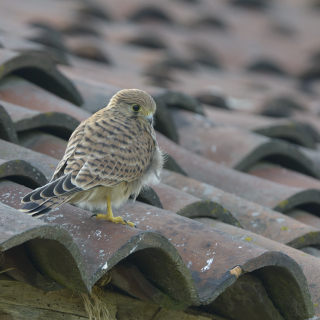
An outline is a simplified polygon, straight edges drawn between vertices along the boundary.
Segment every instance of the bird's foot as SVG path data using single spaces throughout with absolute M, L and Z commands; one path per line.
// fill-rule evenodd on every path
M 101 214 L 100 214 L 93 215 L 98 219 L 102 219 L 115 223 L 120 223 L 124 225 L 129 225 L 131 227 L 135 227 L 136 229 L 136 225 L 133 223 L 124 219 L 121 217 L 113 217 L 108 216 L 108 214 L 105 215 Z

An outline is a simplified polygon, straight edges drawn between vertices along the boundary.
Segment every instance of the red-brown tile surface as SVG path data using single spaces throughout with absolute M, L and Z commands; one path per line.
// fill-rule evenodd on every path
M 229 213 L 238 220 L 243 228 L 278 242 L 286 244 L 298 248 L 306 245 L 310 240 L 316 246 L 319 240 L 316 241 L 320 219 L 313 215 L 309 214 L 309 217 L 313 216 L 317 224 L 305 222 L 311 226 L 302 225 L 297 221 L 289 218 L 285 215 L 239 197 L 207 184 L 173 172 L 165 171 L 163 175 L 163 182 L 179 190 L 197 197 L 193 201 L 195 202 L 197 198 L 210 202 L 218 203 L 224 208 L 228 210 L 226 213 L 226 219 L 223 219 L 223 214 L 220 216 L 214 216 L 214 211 L 219 209 L 214 209 L 211 215 L 204 210 L 197 213 L 197 206 L 193 206 L 193 214 L 188 214 L 189 217 L 194 218 L 199 216 L 217 219 L 223 222 L 235 225 L 236 223 L 228 222 L 227 218 Z M 176 193 L 172 191 L 170 195 L 170 189 L 158 193 L 161 200 L 164 206 L 168 206 L 172 203 Z M 290 212 L 290 216 L 295 218 Z M 157 186 L 154 190 L 158 191 Z
M 312 202 L 317 203 L 318 190 L 306 190 L 299 188 L 288 187 L 278 184 L 227 168 L 222 165 L 201 157 L 177 145 L 158 133 L 157 138 L 161 147 L 178 162 L 184 171 L 193 178 L 212 185 L 239 196 L 262 205 L 281 211 L 285 211 L 291 209 L 296 206 Z
M 320 189 L 320 182 L 319 180 L 282 167 L 270 164 L 261 164 L 251 168 L 248 172 L 256 176 L 269 180 L 290 186 L 295 187 L 301 188 Z
M 12 104 L 2 100 L 0 100 L 0 104 L 6 112 L 11 119 L 14 125 L 15 131 L 18 133 L 22 133 L 29 130 L 40 129 L 55 131 L 57 135 L 70 137 L 69 136 L 75 129 L 79 125 L 79 121 L 73 117 L 70 116 L 66 113 L 52 111 L 42 110 L 38 111 Z
M 170 239 L 173 244 L 190 270 L 190 275 L 185 269 L 183 274 L 185 287 L 177 291 L 178 283 L 174 285 L 169 295 L 183 303 L 180 308 L 190 304 L 197 305 L 210 302 L 216 298 L 217 294 L 216 290 L 220 287 L 226 287 L 237 279 L 228 271 L 239 264 L 244 271 L 250 271 L 270 265 L 281 266 L 274 262 L 278 259 L 282 260 L 282 265 L 287 264 L 287 268 L 291 264 L 291 272 L 296 273 L 296 278 L 303 286 L 304 279 L 298 277 L 299 269 L 295 270 L 292 262 L 280 254 L 265 251 L 249 244 L 243 244 L 237 245 L 228 235 L 207 227 L 202 224 L 159 209 L 142 204 L 133 204 L 129 202 L 118 213 L 124 215 L 135 222 L 140 228 L 136 229 L 99 221 L 95 219 L 90 219 L 90 213 L 77 209 L 67 205 L 42 219 L 47 223 L 59 224 L 68 230 L 73 240 L 82 252 L 83 267 L 86 272 L 82 271 L 83 282 L 88 288 L 94 283 L 110 268 L 126 256 L 138 250 L 134 255 L 139 267 L 143 271 L 143 264 L 138 264 L 143 255 L 143 249 L 157 247 L 158 254 L 162 255 L 161 251 L 165 251 L 163 258 L 167 255 L 173 257 L 176 252 L 173 247 L 164 248 L 164 243 L 153 231 Z M 1 185 L 2 189 L 11 194 L 27 189 L 10 182 L 3 181 Z M 42 273 L 47 274 L 50 263 L 54 264 L 52 257 L 42 254 Z M 69 285 L 67 285 L 66 269 L 63 274 L 57 264 L 59 275 L 58 283 L 70 287 L 73 283 L 73 279 L 69 279 Z M 162 285 L 172 283 L 170 273 L 162 273 Z M 19 208 L 19 199 L 15 197 L 8 205 Z M 196 235 L 200 232 L 206 235 L 201 242 Z M 228 247 L 234 252 L 230 255 L 224 255 Z M 32 252 L 37 252 L 38 245 L 34 242 Z M 300 301 L 301 309 L 308 307 L 302 305 L 308 301 Z M 213 261 L 207 268 L 209 258 Z M 216 243 L 215 248 L 210 248 L 212 243 Z M 104 245 L 108 241 L 108 250 Z M 87 272 L 89 279 L 84 278 Z M 209 267 L 214 263 L 214 268 Z M 196 288 L 197 293 L 193 295 Z M 182 261 L 177 262 L 182 265 Z
M 316 314 L 319 314 L 319 307 L 316 301 L 319 301 L 319 297 L 320 293 L 318 287 L 319 276 L 318 275 L 318 258 L 308 255 L 298 250 L 283 245 L 271 240 L 267 239 L 249 231 L 238 228 L 236 228 L 233 226 L 219 222 L 213 221 L 211 219 L 203 218 L 197 218 L 197 220 L 208 225 L 214 226 L 218 230 L 228 233 L 241 240 L 245 243 L 249 242 L 265 248 L 282 251 L 297 261 L 299 261 L 303 269 L 307 276 L 310 285 L 312 289 L 311 290 L 316 311 Z
M 158 105 L 156 129 L 159 145 L 173 158 L 166 163 L 169 168 L 189 174 L 190 179 L 165 170 L 162 183 L 154 188 L 165 210 L 145 204 L 129 202 L 117 212 L 138 223 L 138 230 L 90 219 L 90 213 L 67 205 L 41 218 L 46 224 L 24 216 L 26 234 L 32 230 L 34 236 L 22 238 L 23 228 L 16 231 L 11 247 L 1 244 L 9 261 L 20 271 L 23 263 L 29 266 L 23 278 L 15 271 L 10 276 L 43 288 L 43 275 L 51 274 L 50 289 L 63 285 L 73 290 L 85 291 L 114 266 L 112 284 L 141 299 L 150 299 L 164 307 L 170 304 L 183 308 L 207 304 L 206 311 L 228 319 L 272 319 L 279 317 L 290 319 L 305 319 L 313 316 L 312 303 L 319 315 L 318 259 L 305 253 L 318 254 L 319 230 L 320 127 L 319 45 L 315 39 L 320 26 L 318 10 L 311 2 L 287 1 L 168 1 L 153 4 L 145 0 L 112 2 L 108 1 L 40 1 L 3 0 L 0 11 L 0 116 L 0 194 L 4 223 L 10 225 L 10 215 L 21 214 L 5 206 L 19 207 L 20 197 L 28 187 L 35 188 L 50 178 L 65 149 L 68 138 L 78 123 L 106 105 L 113 94 L 123 88 L 141 88 L 152 94 Z M 256 294 L 244 293 L 253 307 L 243 308 L 233 293 L 246 281 L 256 277 L 262 286 Z M 68 258 L 60 267 L 43 248 L 56 249 Z M 40 272 L 29 267 L 38 254 L 45 261 Z M 256 299 L 263 290 L 274 306 L 268 308 Z M 249 274 L 236 279 L 230 272 L 236 265 Z M 188 95 L 212 105 L 201 108 Z M 312 297 L 311 301 L 299 264 L 306 276 Z M 23 243 L 31 238 L 29 254 L 23 248 Z M 7 243 L 7 233 L 1 233 L 1 243 Z M 282 251 L 293 259 L 272 250 Z M 161 88 L 182 93 L 165 92 Z M 298 251 L 283 244 L 304 250 Z M 133 274 L 137 281 L 129 281 Z
M 309 148 L 315 148 L 315 140 L 319 137 L 313 137 L 311 132 L 301 124 L 289 119 L 278 119 L 250 114 L 246 114 L 236 111 L 232 112 L 212 107 L 206 106 L 205 110 L 207 117 L 215 123 L 220 124 L 224 124 L 233 126 L 258 133 L 270 137 L 275 138 L 284 139 Z
M 71 82 L 59 72 L 54 63 L 45 53 L 39 53 L 32 51 L 28 51 L 20 53 L 1 48 L 0 49 L 0 61 L 1 69 L 0 78 L 3 80 L 0 82 L 6 82 L 8 77 L 11 75 L 17 76 L 32 82 L 44 89 L 60 97 L 77 105 L 79 105 L 83 102 L 81 97 Z
M 86 111 L 51 93 L 21 78 L 15 77 L 11 77 L 3 80 L 0 86 L 0 99 L 10 103 L 34 110 L 44 112 L 58 112 L 67 114 L 75 118 L 79 121 L 82 121 L 86 119 L 91 115 Z
M 226 166 L 238 169 L 244 172 L 257 162 L 267 159 L 282 162 L 284 166 L 294 166 L 297 171 L 301 170 L 302 172 L 315 177 L 319 177 L 319 170 L 313 170 L 310 160 L 297 150 L 295 146 L 278 140 L 274 140 L 230 126 L 218 125 L 214 124 L 211 120 L 196 114 L 182 110 L 176 110 L 172 112 L 178 132 L 180 136 L 180 144 L 187 149 L 206 158 Z

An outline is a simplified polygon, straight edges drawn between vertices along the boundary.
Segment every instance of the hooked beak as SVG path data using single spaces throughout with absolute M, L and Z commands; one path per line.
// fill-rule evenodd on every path
M 146 116 L 143 117 L 148 121 L 150 125 L 153 125 L 153 114 L 151 113 L 150 115 Z

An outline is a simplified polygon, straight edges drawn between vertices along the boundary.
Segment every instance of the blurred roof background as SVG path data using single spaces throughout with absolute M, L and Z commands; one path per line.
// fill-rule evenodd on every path
M 136 310 L 127 308 L 135 303 L 141 310 L 135 317 L 141 319 L 305 319 L 320 316 L 320 40 L 320 2 L 316 0 L 301 1 L 229 0 L 120 1 L 86 0 L 2 0 L 0 14 L 0 266 L 0 315 L 9 319 L 33 319 L 35 315 L 28 315 L 31 307 L 46 313 L 45 317 L 54 319 L 61 313 L 86 319 L 84 306 L 67 311 L 59 303 L 46 305 L 25 299 L 17 299 L 5 288 L 16 285 L 15 294 L 27 290 L 37 297 L 56 290 L 59 302 L 64 291 L 89 294 L 93 287 L 101 286 L 110 301 L 111 319 L 128 319 Z M 142 194 L 135 203 L 130 201 L 117 212 L 137 224 L 138 229 L 90 219 L 91 213 L 66 204 L 38 220 L 20 213 L 20 198 L 28 191 L 46 183 L 63 155 L 70 135 L 80 122 L 107 105 L 111 96 L 122 88 L 140 88 L 151 94 L 157 103 L 156 126 L 158 142 L 168 156 L 161 184 Z M 121 297 L 130 297 L 132 303 L 120 306 Z M 149 312 L 143 310 L 142 303 L 147 303 Z

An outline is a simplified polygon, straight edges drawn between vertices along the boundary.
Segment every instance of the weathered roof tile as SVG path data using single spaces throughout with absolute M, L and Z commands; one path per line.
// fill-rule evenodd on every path
M 224 124 L 233 126 L 258 133 L 259 134 L 273 138 L 283 139 L 305 147 L 314 149 L 316 146 L 316 141 L 319 141 L 319 134 L 316 132 L 311 132 L 308 127 L 292 119 L 276 119 L 259 115 L 247 114 L 235 111 L 231 112 L 212 107 L 206 107 L 205 110 L 206 114 L 211 121 L 218 124 Z
M 4 101 L 0 100 L 0 104 L 4 109 L 10 117 L 14 125 L 16 132 L 21 132 L 29 130 L 42 128 L 43 129 L 55 131 L 61 136 L 69 137 L 72 132 L 73 132 L 80 122 L 73 117 L 68 115 L 66 112 L 61 112 L 42 110 L 39 111 L 17 105 Z M 77 112 L 73 112 L 74 115 Z
M 216 124 L 209 119 L 180 110 L 175 110 L 172 114 L 178 131 L 180 136 L 180 145 L 195 153 L 222 164 L 228 167 L 232 167 L 238 170 L 245 171 L 249 169 L 254 164 L 265 159 L 271 162 L 281 163 L 282 166 L 292 168 L 296 170 L 315 177 L 320 177 L 319 171 L 312 168 L 311 161 L 306 157 L 293 145 L 283 141 L 266 138 L 260 135 L 233 127 Z
M 31 52 L 27 52 L 19 53 L 0 48 L 0 65 L 1 67 L 0 80 L 11 74 L 21 77 L 43 87 L 45 89 L 56 94 L 62 98 L 78 105 L 82 103 L 82 99 L 70 81 L 59 72 L 54 65 L 54 63 L 42 54 Z M 46 81 L 42 80 L 46 78 Z
M 0 84 L 0 99 L 13 104 L 38 111 L 47 112 L 55 112 L 67 114 L 75 118 L 79 121 L 85 120 L 89 115 L 86 111 L 65 100 L 22 78 L 14 76 L 10 76 L 2 80 Z M 32 96 L 32 104 L 30 100 Z
M 318 202 L 317 198 L 318 190 L 287 187 L 273 182 L 258 178 L 233 170 L 215 162 L 203 158 L 173 143 L 162 135 L 158 134 L 157 138 L 161 147 L 171 156 L 177 161 L 182 168 L 189 176 L 198 180 L 218 187 L 224 190 L 235 194 L 246 199 L 282 212 L 304 204 Z
M 151 7 L 147 0 L 111 2 L 83 3 L 73 0 L 64 2 L 32 0 L 28 2 L 3 0 L 1 13 L 0 74 L 0 210 L 1 244 L 6 260 L 0 259 L 0 266 L 15 279 L 49 291 L 65 286 L 75 291 L 88 292 L 96 282 L 108 272 L 112 285 L 140 299 L 154 302 L 163 307 L 181 309 L 192 306 L 210 313 L 217 319 L 305 319 L 313 316 L 313 303 L 319 316 L 318 259 L 307 254 L 319 255 L 319 159 L 320 127 L 317 119 L 320 113 L 317 59 L 318 45 L 315 40 L 320 20 L 300 1 L 266 3 L 262 1 L 213 2 L 208 0 L 198 1 L 165 1 L 159 6 Z M 138 229 L 90 219 L 91 212 L 65 205 L 37 220 L 14 210 L 20 208 L 20 197 L 30 189 L 44 184 L 51 176 L 66 147 L 68 137 L 77 125 L 92 113 L 106 106 L 111 96 L 121 88 L 142 88 L 154 97 L 157 103 L 156 127 L 159 144 L 169 156 L 166 166 L 189 177 L 165 170 L 161 184 L 140 195 L 135 203 L 130 201 L 116 212 L 136 222 Z M 192 96 L 211 105 L 226 109 L 202 107 Z M 243 295 L 254 307 L 243 305 Z M 311 297 L 303 274 L 300 265 L 308 281 Z M 156 316 L 165 319 L 166 315 L 161 312 Z M 260 10 L 247 9 L 252 4 Z
M 223 214 L 215 216 L 217 207 L 210 216 L 204 209 L 199 215 L 195 208 L 192 215 L 187 216 L 191 218 L 202 217 L 206 217 L 224 222 L 236 226 L 234 222 L 227 217 L 231 214 L 241 224 L 242 228 L 261 235 L 272 240 L 289 245 L 296 248 L 299 248 L 306 245 L 318 245 L 320 240 L 318 229 L 312 224 L 309 226 L 302 224 L 288 216 L 272 210 L 269 208 L 244 199 L 213 186 L 166 170 L 163 175 L 163 182 L 173 187 L 204 200 L 221 205 L 224 210 L 229 210 Z M 162 202 L 166 209 L 166 200 L 159 191 L 158 193 Z M 320 223 L 320 218 L 314 216 L 315 219 Z M 172 198 L 175 196 L 172 191 Z M 159 189 L 155 188 L 156 192 Z

